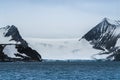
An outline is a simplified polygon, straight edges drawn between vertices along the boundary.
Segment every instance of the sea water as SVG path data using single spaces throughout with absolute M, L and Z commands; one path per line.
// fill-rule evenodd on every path
M 46 61 L 42 62 L 1 62 L 0 65 L 0 80 L 120 80 L 120 62 L 114 62 L 104 61 L 106 62 L 98 61 Z

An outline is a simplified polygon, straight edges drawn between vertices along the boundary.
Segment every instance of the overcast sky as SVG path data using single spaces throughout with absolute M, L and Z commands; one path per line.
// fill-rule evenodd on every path
M 106 17 L 113 20 L 120 20 L 120 0 L 0 0 L 0 27 L 3 27 L 7 25 L 15 25 L 19 30 L 21 34 L 25 37 L 30 37 L 49 38 L 78 38 L 80 37 L 97 24 L 105 17 Z

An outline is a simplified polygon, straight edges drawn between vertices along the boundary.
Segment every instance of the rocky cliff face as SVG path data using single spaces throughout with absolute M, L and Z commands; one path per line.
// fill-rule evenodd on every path
M 118 54 L 119 54 L 119 50 L 118 46 L 114 46 L 116 45 L 116 43 L 120 37 L 120 21 L 110 21 L 109 19 L 105 18 L 104 17 L 103 21 L 98 24 L 94 27 L 82 37 L 82 39 L 86 39 L 92 46 L 93 44 L 93 48 L 98 49 L 103 51 L 99 53 L 100 55 L 103 54 L 109 54 L 109 56 L 105 59 L 109 59 L 118 60 L 118 58 L 120 59 L 119 55 Z M 117 57 L 115 56 L 117 55 Z
M 16 28 L 13 24 L 12 26 L 8 26 L 0 28 L 0 39 L 1 37 L 0 43 L 0 47 L 1 45 L 0 50 L 0 60 L 3 61 L 16 61 L 20 60 L 18 61 L 24 61 L 22 60 L 27 61 L 41 61 L 41 55 L 35 50 L 34 50 L 30 47 L 29 47 L 27 42 L 23 39 L 18 30 L 17 27 Z M 6 54 L 10 52 L 8 52 L 4 53 L 4 48 L 8 46 L 15 46 L 14 47 L 15 49 L 12 49 L 9 47 L 9 51 L 15 50 L 16 49 L 17 51 L 17 53 L 14 53 L 14 58 L 10 56 L 7 56 L 10 54 Z

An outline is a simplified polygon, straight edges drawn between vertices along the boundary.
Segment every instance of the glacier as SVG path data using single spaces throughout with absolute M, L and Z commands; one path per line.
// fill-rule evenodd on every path
M 33 38 L 25 38 L 25 39 L 28 43 L 28 45 L 38 51 L 41 55 L 43 59 L 58 60 L 75 60 L 79 59 L 80 60 L 94 60 L 93 55 L 99 52 L 101 50 L 96 50 L 92 48 L 92 47 L 85 39 L 79 42 L 77 38 L 75 39 L 49 39 Z M 94 56 L 98 59 L 103 59 L 107 56 L 103 55 L 105 56 Z

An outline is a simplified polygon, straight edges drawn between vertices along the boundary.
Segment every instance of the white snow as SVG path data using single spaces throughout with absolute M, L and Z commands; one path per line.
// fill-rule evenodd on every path
M 83 39 L 80 41 L 77 40 L 79 39 L 48 39 L 32 38 L 26 38 L 25 41 L 26 39 L 29 44 L 29 46 L 38 51 L 41 55 L 43 59 L 52 59 L 59 60 L 74 59 L 89 60 L 94 59 L 91 57 L 95 54 L 100 52 L 100 50 L 93 49 L 91 45 L 90 46 L 89 42 Z M 101 56 L 98 58 L 102 58 Z
M 116 46 L 120 46 L 120 38 L 119 38 L 115 46 L 118 47 Z
M 112 20 L 108 18 L 103 18 L 105 19 L 111 24 L 116 25 L 120 25 L 120 21 L 118 20 Z
M 10 57 L 14 58 L 16 56 L 13 54 L 18 53 L 16 47 L 15 49 L 15 45 L 8 45 L 4 48 L 3 52 L 9 56 Z
M 6 35 L 7 29 L 3 28 L 1 28 L 0 31 L 0 44 L 8 44 L 12 43 L 15 44 L 17 42 L 13 41 L 10 41 L 12 37 L 11 36 L 9 37 L 4 37 L 5 33 Z

